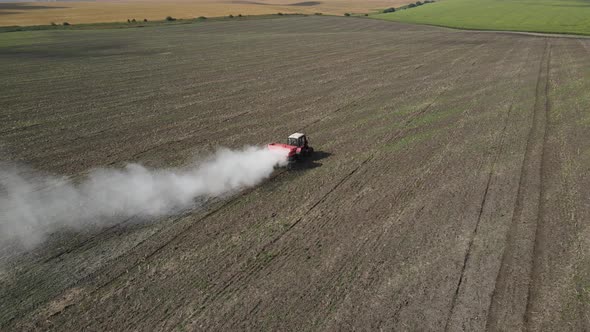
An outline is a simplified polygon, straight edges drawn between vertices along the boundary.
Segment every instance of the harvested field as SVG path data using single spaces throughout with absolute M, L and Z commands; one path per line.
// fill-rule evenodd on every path
M 0 34 L 0 128 L 3 159 L 27 164 L 39 170 L 78 177 L 92 167 L 119 167 L 128 161 L 158 167 L 182 165 L 217 146 L 236 147 L 285 139 L 288 133 L 306 131 L 319 154 L 307 167 L 288 172 L 279 169 L 268 182 L 234 196 L 148 223 L 128 219 L 107 228 L 58 232 L 35 250 L 19 252 L 4 247 L 0 252 L 0 330 L 237 330 L 377 330 L 590 330 L 590 112 L 590 40 L 472 32 L 353 18 L 312 16 L 115 30 L 13 32 Z
M 169 15 L 176 18 L 216 17 L 232 15 L 258 15 L 284 13 L 295 13 L 310 14 L 319 13 L 335 15 L 342 15 L 346 13 L 367 13 L 390 7 L 397 7 L 408 4 L 410 0 L 365 0 L 361 1 L 347 0 L 300 1 L 296 0 L 263 0 L 255 1 L 233 0 L 173 0 L 169 1 L 153 0 L 98 0 L 94 1 L 66 1 L 23 3 L 0 3 L 0 26 L 49 25 L 52 21 L 57 23 L 68 22 L 72 24 L 114 22 L 125 22 L 130 19 L 142 20 L 146 18 L 151 21 L 156 20 L 162 20 Z

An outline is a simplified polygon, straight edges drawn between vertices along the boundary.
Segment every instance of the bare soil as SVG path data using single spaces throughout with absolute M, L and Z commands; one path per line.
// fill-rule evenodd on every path
M 124 220 L 108 228 L 58 232 L 40 247 L 30 251 L 0 250 L 0 330 L 436 330 L 590 330 L 590 40 L 583 39 L 468 32 L 363 19 L 313 16 L 103 31 L 44 31 L 25 34 L 21 43 L 0 49 L 0 130 L 3 158 L 49 172 L 81 177 L 91 167 L 118 167 L 130 161 L 157 167 L 179 166 L 220 146 L 233 148 L 279 140 L 296 131 L 306 131 L 319 155 L 308 166 L 289 171 L 278 170 L 271 180 L 242 193 L 156 221 Z

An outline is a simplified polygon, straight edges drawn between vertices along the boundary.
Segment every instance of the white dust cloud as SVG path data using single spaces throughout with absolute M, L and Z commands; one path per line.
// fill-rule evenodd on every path
M 176 210 L 194 204 L 195 199 L 222 196 L 256 185 L 271 175 L 275 166 L 283 166 L 286 162 L 286 154 L 258 147 L 248 147 L 241 150 L 222 149 L 209 158 L 190 167 L 182 169 L 149 169 L 137 164 L 129 164 L 123 169 L 97 169 L 92 171 L 80 181 L 75 182 L 64 177 L 24 175 L 24 169 L 16 166 L 0 165 L 0 246 L 10 243 L 15 243 L 29 247 L 35 246 L 44 240 L 48 234 L 60 229 L 79 229 L 91 225 L 107 225 L 117 219 L 136 216 L 145 217 L 156 217 L 172 213 Z

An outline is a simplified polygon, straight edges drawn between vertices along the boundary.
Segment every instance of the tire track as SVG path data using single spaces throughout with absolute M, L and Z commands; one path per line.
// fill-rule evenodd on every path
M 469 241 L 467 247 L 462 266 L 460 275 L 452 300 L 449 312 L 445 325 L 445 331 L 449 331 L 449 325 L 455 309 L 456 303 L 462 284 L 470 257 L 472 247 L 475 239 L 478 233 L 479 227 L 482 217 L 492 179 L 496 171 L 495 171 L 498 158 L 503 153 L 505 134 L 509 119 L 512 111 L 513 105 L 511 104 L 507 113 L 504 125 L 500 135 L 499 150 L 495 155 L 487 178 L 486 185 L 479 208 L 478 216 Z
M 528 288 L 526 287 L 530 282 L 539 213 L 539 205 L 541 198 L 542 166 L 543 160 L 544 139 L 546 131 L 546 86 L 548 82 L 550 45 L 549 40 L 545 39 L 545 45 L 539 66 L 532 120 L 527 139 L 515 204 L 511 224 L 506 236 L 505 245 L 493 292 L 491 298 L 486 325 L 486 330 L 518 330 L 524 328 L 528 298 Z M 528 259 L 528 263 L 522 261 Z
M 579 317 L 581 317 L 580 321 L 581 321 L 580 325 L 584 331 L 590 331 L 590 301 L 582 304 L 578 304 L 578 309 L 577 309 Z M 581 48 L 585 51 L 583 52 L 590 56 L 590 49 L 589 45 L 588 40 L 578 40 L 578 43 Z M 576 290 L 579 294 L 583 294 L 584 290 L 582 286 L 578 284 L 576 286 Z M 567 52 L 571 62 L 574 61 L 571 52 Z M 576 232 L 581 232 L 581 227 L 578 225 L 576 225 Z M 579 255 L 583 257 L 583 250 Z
M 378 144 L 381 146 L 390 143 L 398 139 L 412 130 L 411 124 L 421 116 L 427 113 L 438 100 L 445 95 L 446 92 L 451 91 L 457 82 L 463 78 L 463 76 L 470 74 L 474 70 L 475 60 L 470 62 L 469 67 L 461 73 L 449 84 L 444 87 L 434 98 L 431 102 L 417 112 L 414 113 L 404 121 L 401 129 L 392 136 L 388 137 L 381 143 Z M 353 275 L 359 264 L 355 263 L 353 267 L 351 267 L 352 271 L 347 271 L 347 265 L 343 265 L 335 274 L 338 278 L 327 283 L 328 284 L 339 284 L 338 282 L 344 274 Z M 386 233 L 382 231 L 378 236 L 376 241 L 372 241 L 368 238 L 363 241 L 359 246 L 359 251 L 371 251 L 375 250 L 374 245 L 370 243 L 378 243 L 380 238 Z M 345 291 L 337 296 L 332 297 L 331 305 L 341 302 L 345 295 Z M 325 326 L 326 322 L 329 318 L 327 314 L 322 321 L 317 323 L 320 326 Z M 473 48 L 473 52 L 476 52 L 485 45 L 480 45 L 477 47 Z M 454 60 L 453 65 L 457 62 L 460 62 L 461 58 Z M 424 177 L 427 172 L 420 173 L 420 177 Z M 319 229 L 323 227 L 323 225 L 318 225 Z M 465 58 L 468 54 L 467 52 L 464 56 Z M 443 159 L 441 158 L 438 162 L 439 162 Z
M 544 215 L 544 210 L 545 206 L 544 202 L 545 192 L 544 180 L 548 177 L 546 173 L 545 163 L 548 132 L 549 126 L 549 114 L 551 107 L 549 98 L 550 70 L 552 50 L 552 46 L 550 44 L 547 53 L 547 62 L 545 72 L 546 79 L 544 89 L 544 109 L 545 113 L 544 120 L 544 128 L 540 161 L 540 177 L 539 206 L 537 212 L 537 223 L 535 233 L 533 249 L 532 266 L 529 279 L 527 299 L 524 318 L 525 330 L 529 330 L 533 315 L 531 308 L 537 296 L 536 289 L 541 279 L 540 258 L 544 249 L 544 237 L 546 226 Z
M 461 269 L 461 271 L 452 300 L 448 316 L 445 325 L 445 331 L 448 331 L 456 308 L 457 302 L 465 276 L 466 271 L 470 261 L 473 244 L 478 234 L 484 210 L 485 209 L 492 180 L 496 174 L 496 170 L 499 157 L 505 152 L 505 147 L 506 133 L 511 116 L 513 112 L 515 101 L 518 95 L 514 94 L 505 116 L 503 125 L 498 136 L 498 148 L 492 160 L 490 170 L 487 177 L 486 184 L 482 197 L 477 218 L 469 240 Z M 519 79 L 521 77 L 523 69 L 530 56 L 530 50 L 527 59 L 519 68 L 515 76 Z M 511 52 L 508 52 L 502 61 L 505 61 Z
M 366 241 L 358 248 L 363 248 L 367 247 L 367 250 L 363 249 L 358 251 L 371 252 L 376 251 L 375 244 L 372 245 Z M 433 167 L 429 167 L 426 171 L 417 172 L 417 177 L 423 178 Z M 377 235 L 377 240 L 371 242 L 377 243 L 381 241 L 379 239 L 383 237 L 388 231 L 384 231 Z M 419 112 L 421 114 L 425 113 L 436 101 L 435 100 L 431 103 L 424 109 Z M 505 131 L 506 127 L 508 123 L 509 113 L 505 120 L 504 128 L 501 132 Z M 510 53 L 509 51 L 502 61 L 506 61 Z M 472 67 L 463 74 L 472 72 L 474 67 Z M 402 309 L 403 305 L 401 303 L 397 311 L 398 312 Z M 376 267 L 371 267 L 371 271 L 376 271 Z M 326 317 L 322 322 L 325 326 Z M 403 192 L 400 198 L 406 196 Z M 512 105 L 510 105 L 509 110 L 510 112 L 512 109 Z M 408 121 L 408 124 L 412 122 L 413 118 Z M 442 160 L 442 158 L 437 161 L 439 164 Z M 404 210 L 400 211 L 400 215 L 403 214 Z M 439 97 L 443 95 L 445 91 L 443 91 Z M 475 65 L 474 61 L 471 65 Z M 441 156 L 445 155 L 441 152 Z M 396 313 L 391 317 L 395 317 Z M 445 147 L 448 148 L 449 144 Z M 394 200 L 398 200 L 396 197 Z M 466 115 L 464 114 L 462 117 Z M 371 274 L 375 272 L 369 273 Z M 460 79 L 461 77 L 457 78 Z M 489 188 L 489 182 L 488 185 Z

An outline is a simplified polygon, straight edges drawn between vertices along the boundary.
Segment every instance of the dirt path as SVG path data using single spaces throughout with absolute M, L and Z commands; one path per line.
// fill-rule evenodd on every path
M 590 326 L 589 168 L 590 44 L 586 39 L 561 39 L 498 33 L 477 33 L 368 20 L 327 17 L 304 17 L 110 31 L 48 31 L 33 33 L 30 41 L 0 50 L 1 75 L 10 79 L 0 81 L 0 128 L 3 159 L 25 163 L 41 170 L 80 177 L 91 167 L 119 167 L 130 161 L 157 167 L 175 167 L 222 146 L 234 148 L 278 140 L 297 130 L 305 130 L 318 153 L 309 168 L 276 172 L 267 183 L 225 199 L 212 200 L 160 220 L 123 219 L 103 228 L 58 232 L 33 251 L 0 248 L 0 329 L 21 330 L 303 330 L 584 330 Z

